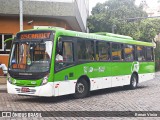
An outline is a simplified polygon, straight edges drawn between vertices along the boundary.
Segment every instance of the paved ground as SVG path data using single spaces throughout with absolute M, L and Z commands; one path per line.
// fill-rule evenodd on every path
M 0 85 L 5 84 L 6 84 L 6 76 L 0 76 Z
M 75 99 L 70 95 L 59 97 L 54 98 L 54 97 L 50 98 L 38 97 L 22 96 L 7 94 L 5 85 L 0 85 L 0 111 L 160 111 L 160 72 L 156 74 L 156 78 L 153 80 L 148 81 L 140 84 L 138 88 L 135 90 L 128 90 L 121 87 L 114 88 L 102 90 L 91 92 L 91 96 L 83 99 Z M 106 118 L 82 118 L 78 117 L 80 118 L 66 118 L 69 119 L 93 119 L 97 120 L 97 119 L 101 120 Z M 151 119 L 159 119 L 156 117 L 152 117 L 154 118 L 148 118 Z M 121 117 L 120 120 L 123 119 L 128 119 L 130 118 L 125 118 Z M 57 119 L 65 119 L 62 117 L 58 118 L 54 118 Z M 139 119 L 143 119 L 145 120 L 147 118 L 142 117 Z M 107 118 L 109 119 L 117 119 L 115 118 Z M 133 117 L 129 119 L 134 119 Z M 47 118 L 43 118 L 41 119 L 45 119 Z

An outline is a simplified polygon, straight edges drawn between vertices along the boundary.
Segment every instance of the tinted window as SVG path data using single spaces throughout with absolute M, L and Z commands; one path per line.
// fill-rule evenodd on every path
M 146 58 L 148 61 L 152 61 L 154 57 L 153 56 L 153 48 L 149 47 L 147 47 L 147 52 L 146 50 L 147 55 Z
M 94 41 L 86 40 L 78 40 L 77 45 L 77 49 L 78 59 L 81 60 L 94 60 L 95 59 L 94 56 Z
M 114 61 L 118 61 L 122 60 L 122 51 L 121 44 L 113 43 L 112 46 L 112 60 Z
M 65 68 L 70 66 L 74 64 L 74 57 L 73 53 L 74 51 L 73 46 L 73 42 L 71 41 L 65 41 L 65 39 L 67 40 L 70 38 L 63 38 L 63 41 L 61 41 L 62 45 L 62 52 L 60 48 L 59 49 L 57 45 L 56 51 L 57 49 L 56 53 L 55 70 L 57 71 Z
M 85 49 L 85 41 L 80 41 L 80 39 L 77 43 L 77 49 L 78 59 L 81 60 L 85 60 L 86 59 L 85 54 L 86 50 Z
M 137 55 L 138 61 L 145 61 L 145 47 L 141 46 L 137 46 Z
M 97 42 L 97 48 L 96 46 L 97 50 L 96 55 L 96 60 L 105 61 L 106 60 L 110 60 L 110 44 L 106 42 Z
M 86 46 L 86 59 L 89 60 L 94 60 L 94 42 L 92 41 L 87 41 L 85 42 Z
M 125 59 L 127 61 L 133 61 L 134 59 L 134 46 L 132 45 L 125 45 L 124 49 Z
M 69 62 L 73 62 L 73 46 L 72 42 L 64 42 L 63 45 L 63 60 Z

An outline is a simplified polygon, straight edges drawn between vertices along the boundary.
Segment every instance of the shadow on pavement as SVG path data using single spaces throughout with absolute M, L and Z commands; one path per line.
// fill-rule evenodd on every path
M 109 94 L 116 93 L 124 91 L 134 91 L 135 90 L 147 88 L 149 86 L 138 86 L 136 89 L 132 90 L 129 88 L 127 87 L 129 86 L 120 86 L 122 87 L 117 87 L 109 88 L 98 90 L 91 92 L 91 96 L 95 96 L 100 95 Z
M 7 93 L 7 90 L 0 90 L 0 93 Z
M 45 103 L 43 104 L 48 103 L 58 103 L 71 100 L 74 99 L 72 95 L 68 95 L 56 97 L 42 97 L 34 96 L 36 97 L 32 96 L 27 96 L 27 99 L 24 95 L 25 98 L 22 98 L 24 97 L 20 95 L 20 97 L 19 95 L 20 99 L 15 99 L 16 103 L 17 101 L 22 102 L 29 102 L 34 103 L 32 102 L 41 103 Z
M 32 102 L 40 103 L 44 103 L 42 104 L 48 103 L 46 104 L 51 103 L 58 103 L 67 101 L 72 100 L 77 100 L 75 99 L 74 99 L 73 95 L 68 95 L 56 97 L 40 97 L 28 96 L 18 95 L 20 96 L 16 97 L 15 101 L 18 102 L 16 101 L 21 102 L 29 102 L 34 103 Z M 124 91 L 132 91 L 126 87 L 113 87 L 115 88 L 110 88 L 104 89 L 93 91 L 91 92 L 90 97 L 91 97 L 108 94 L 116 93 Z M 147 86 L 138 86 L 137 89 L 134 90 L 143 89 L 149 87 Z M 84 98 L 82 99 L 86 99 L 88 98 Z M 18 98 L 19 97 L 21 98 Z

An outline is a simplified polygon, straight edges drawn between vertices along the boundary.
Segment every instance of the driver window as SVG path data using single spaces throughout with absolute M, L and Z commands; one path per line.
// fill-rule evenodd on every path
M 63 45 L 63 57 L 64 59 L 63 60 L 67 62 L 73 62 L 73 53 L 72 42 L 64 42 Z
M 63 69 L 73 64 L 74 60 L 73 53 L 73 43 L 69 41 L 63 41 L 62 44 L 62 49 L 61 49 L 57 47 L 56 50 L 56 60 L 55 58 L 56 61 L 55 68 L 57 71 L 61 69 Z

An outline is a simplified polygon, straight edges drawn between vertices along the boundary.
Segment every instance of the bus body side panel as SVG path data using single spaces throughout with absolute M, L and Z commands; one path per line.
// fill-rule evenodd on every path
M 134 61 L 136 62 L 112 62 L 112 87 L 127 85 L 131 84 L 130 83 L 131 75 L 134 73 L 132 72 L 137 72 L 138 74 L 139 83 L 141 83 L 141 82 L 153 79 L 155 75 L 155 69 L 154 71 L 155 66 L 154 62 L 138 62 Z M 139 68 L 134 68 L 135 66 L 135 65 Z
M 55 82 L 54 82 L 56 87 L 54 91 L 55 91 L 55 96 L 58 96 L 67 94 L 71 94 L 75 93 L 75 89 L 77 81 L 81 76 L 85 75 L 89 77 L 90 81 L 90 90 L 96 90 L 106 88 L 114 87 L 118 86 L 129 85 L 130 83 L 131 76 L 134 71 L 134 62 L 93 62 L 89 63 L 85 63 L 74 66 L 60 71 L 56 73 L 54 78 Z M 145 62 L 140 64 L 138 75 L 139 75 L 139 82 L 140 82 L 152 79 L 154 78 L 154 62 L 146 63 Z M 73 76 L 70 76 L 70 74 L 73 74 Z M 57 87 L 56 85 L 57 83 Z
M 132 67 L 133 63 L 131 62 L 114 62 L 110 63 L 112 64 L 112 76 L 111 74 L 112 78 L 112 87 L 127 85 L 131 84 L 130 83 L 130 80 L 132 72 Z
M 139 83 L 149 80 L 153 79 L 155 76 L 155 63 L 153 62 L 139 62 L 139 73 L 138 71 L 139 77 Z
M 88 63 L 84 63 L 65 69 L 60 71 L 56 73 L 54 78 L 55 82 L 59 85 L 57 90 L 54 90 L 59 92 L 56 92 L 56 96 L 61 95 L 70 94 L 75 93 L 75 87 L 78 79 L 83 76 L 87 76 L 89 78 L 90 82 L 90 90 L 95 90 L 104 88 L 108 88 L 111 87 L 111 63 L 109 62 L 92 62 Z M 70 76 L 71 73 L 74 76 Z

